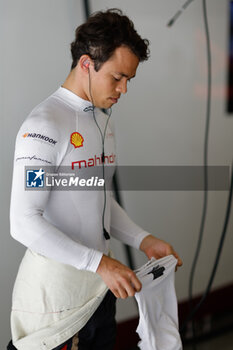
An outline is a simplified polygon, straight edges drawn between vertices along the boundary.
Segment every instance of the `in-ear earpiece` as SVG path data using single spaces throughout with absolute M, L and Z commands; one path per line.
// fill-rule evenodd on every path
M 87 58 L 83 63 L 83 65 L 87 68 L 89 68 L 90 64 L 90 62 Z

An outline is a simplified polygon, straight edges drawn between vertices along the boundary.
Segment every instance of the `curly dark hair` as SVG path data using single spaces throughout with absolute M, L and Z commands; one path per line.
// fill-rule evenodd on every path
M 107 61 L 113 54 L 115 49 L 121 46 L 128 46 L 141 62 L 149 58 L 149 40 L 141 38 L 135 29 L 132 21 L 125 15 L 124 16 L 120 9 L 113 8 L 104 12 L 100 11 L 92 14 L 86 22 L 78 27 L 75 32 L 75 39 L 71 44 L 71 52 L 73 61 L 72 63 L 71 70 L 75 68 L 81 56 L 85 54 L 89 56 L 94 62 L 94 66 L 96 71 L 100 69 L 103 63 Z

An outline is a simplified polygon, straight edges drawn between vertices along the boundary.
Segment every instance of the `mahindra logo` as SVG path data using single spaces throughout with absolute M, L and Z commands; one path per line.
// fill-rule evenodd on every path
M 89 158 L 88 160 L 83 160 L 72 162 L 72 169 L 74 169 L 74 166 L 78 166 L 79 170 L 80 169 L 83 167 L 90 167 L 100 165 L 102 165 L 103 163 L 100 155 L 99 158 L 96 154 L 93 158 Z M 112 154 L 108 156 L 106 154 L 104 157 L 104 164 L 112 164 L 115 163 L 116 154 Z

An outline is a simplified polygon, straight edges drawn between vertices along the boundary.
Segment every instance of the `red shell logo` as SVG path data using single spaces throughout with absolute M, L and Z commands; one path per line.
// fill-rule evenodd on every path
M 81 134 L 77 132 L 73 132 L 70 137 L 70 142 L 75 148 L 82 147 L 83 145 L 84 139 Z

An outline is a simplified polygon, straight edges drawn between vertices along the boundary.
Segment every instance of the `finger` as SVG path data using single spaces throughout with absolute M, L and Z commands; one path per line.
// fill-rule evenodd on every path
M 132 297 L 134 296 L 137 291 L 134 287 L 134 286 L 130 280 L 126 285 L 125 283 L 125 289 L 127 293 L 127 296 Z
M 174 251 L 173 254 L 176 258 L 177 260 L 176 271 L 178 266 L 179 267 L 183 265 L 183 263 L 178 254 Z
M 140 292 L 140 291 L 142 287 L 142 285 L 138 278 L 137 278 L 135 274 L 134 273 L 131 277 L 131 284 L 133 285 L 134 289 L 136 292 Z
M 118 289 L 118 292 L 120 296 L 120 298 L 125 299 L 129 296 L 128 295 L 127 291 L 123 288 L 122 287 Z
M 129 297 L 127 296 L 131 296 L 131 297 L 135 295 L 136 291 L 132 282 L 131 281 L 132 278 L 136 278 L 134 277 L 134 273 L 131 271 L 130 271 L 123 277 L 122 278 L 120 283 L 118 287 L 118 291 L 123 299 Z
M 114 294 L 116 298 L 120 298 L 120 295 L 117 290 L 111 290 L 113 294 Z
M 183 264 L 183 262 L 179 257 L 178 262 L 178 266 L 182 266 Z
M 178 253 L 177 255 L 178 263 L 177 264 L 178 266 L 182 266 L 183 264 L 183 263 L 179 256 L 178 257 Z

